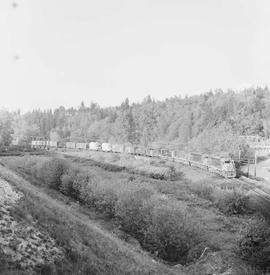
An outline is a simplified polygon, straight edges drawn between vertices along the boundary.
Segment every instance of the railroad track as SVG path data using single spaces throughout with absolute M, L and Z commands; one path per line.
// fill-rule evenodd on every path
M 255 186 L 253 184 L 243 180 L 236 178 L 224 178 L 224 176 L 219 173 L 216 171 L 211 171 L 207 169 L 203 169 L 203 165 L 197 166 L 192 165 L 191 167 L 194 169 L 202 170 L 211 175 L 212 174 L 219 175 L 217 176 L 223 177 L 223 182 L 226 183 L 232 184 L 235 183 L 242 185 L 246 185 L 252 188 L 251 189 L 251 190 L 257 197 L 263 199 L 270 207 L 270 193 Z M 174 160 L 170 158 L 166 157 L 164 157 L 162 158 L 173 162 L 180 163 L 184 165 L 189 166 L 186 160 L 174 159 Z
M 270 204 L 270 192 L 268 192 L 253 185 L 253 184 L 243 180 L 235 178 L 231 179 L 230 180 L 237 183 L 238 183 L 247 185 L 252 188 L 251 191 L 251 192 L 255 193 L 256 196 L 262 199 L 269 204 Z

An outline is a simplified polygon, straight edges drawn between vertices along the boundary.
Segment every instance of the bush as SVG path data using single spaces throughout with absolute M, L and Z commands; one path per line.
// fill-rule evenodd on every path
M 91 178 L 89 174 L 83 172 L 79 172 L 79 171 L 74 175 L 67 174 L 71 177 L 72 181 L 72 185 L 69 190 L 70 192 L 70 196 L 76 200 L 83 202 L 86 204 L 88 204 L 87 197 L 89 193 L 89 188 L 86 187 L 91 183 Z
M 48 186 L 55 189 L 59 189 L 59 188 L 61 184 L 61 180 L 62 176 L 66 173 L 69 167 L 66 161 L 61 159 L 53 159 L 46 161 L 39 169 L 38 173 L 38 177 L 44 181 Z
M 63 194 L 71 196 L 73 192 L 73 180 L 71 176 L 67 174 L 63 174 L 65 175 L 62 175 L 61 179 L 61 183 L 59 189 Z
M 112 189 L 114 188 L 106 186 L 98 185 L 100 186 L 95 186 L 95 187 L 92 191 L 94 195 L 94 205 L 97 210 L 107 215 L 112 218 L 113 217 L 115 216 L 115 209 L 117 202 L 118 198 L 116 192 Z
M 125 167 L 120 166 L 108 163 L 104 163 L 106 162 L 102 163 L 98 163 L 98 166 L 103 169 L 110 172 L 120 172 L 126 169 L 125 168 Z
M 181 210 L 176 206 L 170 204 L 164 205 L 157 205 L 153 210 L 151 214 L 151 220 L 144 235 L 144 241 L 142 246 L 149 251 L 153 253 L 159 257 L 167 261 L 172 262 L 179 262 L 182 264 L 186 264 L 187 258 L 189 251 L 195 244 L 199 243 L 199 234 L 198 227 L 192 221 L 191 217 L 188 216 L 185 211 Z
M 149 188 L 139 188 L 136 190 L 130 190 L 121 194 L 116 206 L 116 216 L 118 219 L 123 230 L 130 234 L 136 238 L 141 242 L 143 237 L 145 228 L 149 222 L 147 220 L 148 216 L 146 212 L 144 205 L 149 198 L 154 194 L 153 190 Z
M 190 189 L 200 197 L 211 201 L 213 198 L 213 187 L 209 184 L 203 181 L 199 181 L 201 182 L 194 182 L 190 183 Z
M 110 162 L 108 163 L 113 162 L 114 163 L 120 160 L 120 155 L 116 154 L 108 154 L 106 157 L 106 162 Z
M 198 226 L 193 223 L 191 217 L 184 211 L 180 209 L 178 204 L 172 204 L 166 199 L 160 196 L 150 189 L 144 188 L 136 190 L 131 190 L 121 195 L 117 204 L 116 211 L 116 215 L 123 230 L 137 239 L 143 248 L 160 258 L 170 262 L 178 262 L 185 264 L 191 248 L 200 242 L 199 235 Z
M 62 188 L 64 192 L 68 190 L 70 196 L 77 200 L 78 200 L 90 207 L 95 207 L 99 211 L 110 216 L 110 217 L 114 217 L 115 211 L 115 206 L 118 198 L 116 189 L 115 191 L 112 186 L 102 183 L 97 183 L 99 180 L 92 175 L 82 172 L 81 173 L 77 173 L 75 177 L 73 177 L 70 175 L 64 175 L 62 178 L 62 183 L 60 189 Z
M 248 197 L 245 195 L 235 190 L 231 192 L 225 191 L 221 197 L 216 199 L 216 204 L 217 206 L 224 214 L 229 215 L 244 214 L 248 211 L 248 207 L 247 205 L 248 201 Z
M 64 194 L 70 196 L 74 198 L 75 196 L 76 190 L 74 190 L 74 183 L 78 177 L 79 171 L 78 169 L 70 168 L 61 176 L 61 183 L 59 187 L 59 190 Z
M 243 236 L 240 240 L 238 246 L 238 251 L 241 258 L 254 266 L 260 267 L 265 270 L 270 268 L 270 230 L 269 225 L 264 219 L 260 218 L 261 219 L 256 219 L 251 222 L 247 227 Z
M 165 180 L 172 180 L 176 179 L 176 172 L 174 168 L 175 167 L 166 167 L 154 166 L 145 164 L 142 166 L 136 166 L 130 170 L 133 171 L 133 172 L 144 175 L 150 177 L 154 179 Z

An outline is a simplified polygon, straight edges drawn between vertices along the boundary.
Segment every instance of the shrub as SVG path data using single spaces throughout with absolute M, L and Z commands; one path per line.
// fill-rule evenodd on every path
M 114 187 L 97 181 L 99 180 L 92 175 L 85 173 L 79 173 L 74 179 L 72 183 L 68 182 L 67 184 L 69 188 L 71 196 L 77 200 L 78 200 L 90 207 L 95 207 L 99 211 L 110 216 L 110 217 L 114 217 L 115 211 L 115 206 L 118 198 L 117 195 L 117 191 L 112 188 Z
M 265 270 L 270 268 L 270 230 L 269 225 L 264 219 L 260 218 L 256 219 L 249 223 L 242 238 L 240 240 L 238 246 L 238 251 L 241 258 L 254 266 L 260 267 Z
M 139 188 L 136 190 L 130 190 L 121 194 L 116 206 L 116 216 L 118 219 L 123 230 L 130 234 L 139 240 L 142 240 L 144 234 L 144 230 L 147 224 L 147 218 L 148 216 L 145 210 L 147 209 L 144 206 L 145 202 L 154 194 L 153 190 L 149 188 Z
M 139 241 L 143 248 L 149 251 L 158 257 L 170 262 L 179 262 L 185 265 L 189 251 L 193 245 L 199 243 L 199 235 L 198 226 L 194 223 L 192 221 L 191 217 L 184 211 L 180 209 L 178 204 L 172 204 L 165 198 L 157 194 L 153 190 L 146 188 L 143 188 L 135 190 L 131 190 L 122 194 L 116 206 L 116 215 L 123 230 L 133 236 Z
M 198 195 L 198 196 L 207 200 L 212 200 L 213 198 L 213 187 L 209 184 L 208 183 L 203 181 L 198 181 L 200 182 L 194 182 L 190 183 L 190 187 L 191 191 L 192 191 Z
M 76 179 L 79 173 L 79 170 L 74 168 L 69 168 L 61 177 L 61 183 L 59 187 L 59 190 L 64 194 L 73 197 L 75 197 L 76 190 L 74 190 L 74 182 Z
M 231 191 L 233 192 L 224 191 L 222 196 L 216 199 L 216 204 L 219 209 L 225 214 L 229 215 L 242 214 L 246 213 L 248 211 L 248 207 L 247 205 L 248 201 L 248 197 L 242 193 L 238 192 L 235 190 Z
M 55 189 L 59 189 L 61 183 L 61 179 L 64 174 L 65 174 L 69 167 L 66 161 L 61 159 L 53 159 L 46 161 L 39 169 L 38 173 L 38 177 L 42 179 L 46 184 Z
M 167 261 L 172 262 L 179 262 L 182 264 L 186 263 L 189 250 L 196 244 L 199 243 L 199 235 L 198 226 L 193 223 L 191 217 L 188 216 L 186 212 L 171 204 L 164 205 L 157 205 L 153 210 L 151 214 L 151 220 L 144 234 L 144 241 L 142 246 L 149 251 L 153 253 L 159 257 Z
M 145 164 L 142 166 L 136 166 L 130 171 L 134 171 L 136 173 L 144 175 L 150 177 L 154 179 L 167 180 L 174 180 L 176 177 L 176 172 L 174 168 L 172 167 L 166 167 L 154 166 Z
M 89 195 L 90 197 L 92 193 L 91 189 L 92 179 L 89 174 L 84 173 L 80 172 L 81 173 L 78 173 L 74 180 L 72 184 L 72 192 L 71 196 L 77 200 L 81 201 L 85 203 L 90 206 L 92 206 L 92 203 L 89 203 Z
M 115 209 L 117 202 L 118 198 L 116 193 L 112 188 L 112 187 L 105 186 L 101 184 L 92 189 L 92 193 L 94 194 L 93 199 L 94 197 L 94 205 L 97 210 L 110 216 L 111 218 L 115 216 Z
M 63 194 L 67 195 L 72 196 L 73 190 L 73 180 L 71 176 L 67 174 L 63 174 L 65 175 L 62 175 L 61 179 L 61 183 L 59 189 Z
M 114 172 L 120 172 L 126 169 L 125 168 L 125 167 L 120 166 L 108 163 L 102 162 L 104 163 L 99 163 L 98 166 L 103 169 L 107 171 Z
M 120 159 L 120 155 L 114 154 L 108 154 L 106 157 L 106 162 L 114 162 L 112 163 L 119 161 Z

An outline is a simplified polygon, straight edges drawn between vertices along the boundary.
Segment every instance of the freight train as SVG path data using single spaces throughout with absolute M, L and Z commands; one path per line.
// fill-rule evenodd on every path
M 84 143 L 66 142 L 64 143 L 55 141 L 39 140 L 33 140 L 31 143 L 31 147 L 35 149 L 56 149 L 61 148 L 67 150 L 83 150 L 98 151 L 118 153 L 124 153 L 128 154 L 148 157 L 159 158 L 175 162 L 179 162 L 184 164 L 206 170 L 210 172 L 215 173 L 227 178 L 232 178 L 236 177 L 236 172 L 234 160 L 229 157 L 221 157 L 204 154 L 196 153 L 184 153 L 181 151 L 176 150 L 147 148 L 142 146 L 138 146 L 119 144 L 102 143 L 96 142 Z

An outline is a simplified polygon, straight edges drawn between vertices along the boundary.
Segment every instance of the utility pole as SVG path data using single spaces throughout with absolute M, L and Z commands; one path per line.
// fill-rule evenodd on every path
M 254 169 L 254 175 L 256 178 L 256 172 L 257 158 L 257 150 L 255 150 L 255 156 Z
M 250 161 L 248 157 L 248 162 L 247 173 L 247 177 L 249 177 L 249 165 Z

